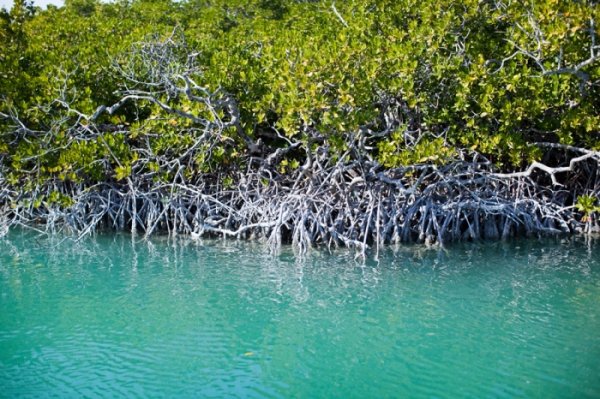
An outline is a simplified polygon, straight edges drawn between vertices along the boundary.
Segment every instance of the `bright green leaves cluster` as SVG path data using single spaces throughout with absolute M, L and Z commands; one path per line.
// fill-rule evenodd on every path
M 408 149 L 404 144 L 404 140 L 398 131 L 392 134 L 390 139 L 382 141 L 378 143 L 379 157 L 383 165 L 387 167 L 392 167 L 412 165 L 416 164 L 429 163 L 441 165 L 451 160 L 455 155 L 455 149 L 447 145 L 443 138 L 424 137 L 423 139 Z
M 590 57 L 590 19 L 599 20 L 599 9 L 588 2 L 566 2 L 549 0 L 530 3 L 515 2 L 502 9 L 493 9 L 488 6 L 479 7 L 479 22 L 468 25 L 474 29 L 467 51 L 468 68 L 461 74 L 454 106 L 457 115 L 463 115 L 464 132 L 458 131 L 459 142 L 463 145 L 472 145 L 483 153 L 492 154 L 490 137 L 497 142 L 497 155 L 515 165 L 539 158 L 542 152 L 532 143 L 547 141 L 595 147 L 598 138 L 593 138 L 599 127 L 597 116 L 599 108 L 597 88 L 592 87 L 591 82 L 598 82 L 598 62 L 584 69 L 590 80 L 584 83 L 579 75 L 571 73 L 553 73 L 560 68 L 573 68 Z
M 256 15 L 235 26 L 221 42 L 214 43 L 219 48 L 212 50 L 205 76 L 208 85 L 225 87 L 239 101 L 245 129 L 252 134 L 255 126 L 271 125 L 289 136 L 295 136 L 304 127 L 309 126 L 325 132 L 342 132 L 354 130 L 360 125 L 373 118 L 373 83 L 369 76 L 374 77 L 373 71 L 377 69 L 378 60 L 365 57 L 366 45 L 352 38 L 351 34 L 340 28 L 327 8 L 313 4 L 304 4 L 289 8 L 284 20 L 267 18 Z
M 584 219 L 588 219 L 593 214 L 600 211 L 600 205 L 596 205 L 598 201 L 596 197 L 589 195 L 584 195 L 577 198 L 577 201 L 575 205 L 576 209 L 584 214 Z
M 28 46 L 28 36 L 26 32 L 26 22 L 33 17 L 34 11 L 24 0 L 15 0 L 13 8 L 9 11 L 0 8 L 0 43 L 2 43 L 0 49 L 0 99 L 9 102 L 17 102 L 20 95 L 24 92 L 30 94 L 28 84 L 29 76 L 26 69 L 28 60 L 24 53 Z

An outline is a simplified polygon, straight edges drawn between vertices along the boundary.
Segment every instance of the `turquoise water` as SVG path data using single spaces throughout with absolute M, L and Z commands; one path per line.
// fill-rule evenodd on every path
M 600 398 L 600 242 L 571 239 L 456 245 L 444 251 L 407 246 L 384 252 L 379 262 L 356 263 L 351 252 L 341 250 L 331 254 L 315 251 L 301 261 L 287 248 L 277 255 L 268 255 L 261 245 L 228 241 L 196 242 L 160 239 L 136 242 L 126 235 L 101 236 L 78 243 L 14 232 L 0 241 L 0 397 L 299 397 L 303 398 L 472 397 Z

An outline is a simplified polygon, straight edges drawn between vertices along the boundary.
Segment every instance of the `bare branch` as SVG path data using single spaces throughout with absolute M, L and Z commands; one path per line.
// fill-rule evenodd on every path
M 331 7 L 334 13 L 341 23 L 347 28 L 348 26 L 347 22 L 344 19 L 338 11 L 335 6 L 335 2 L 332 2 Z

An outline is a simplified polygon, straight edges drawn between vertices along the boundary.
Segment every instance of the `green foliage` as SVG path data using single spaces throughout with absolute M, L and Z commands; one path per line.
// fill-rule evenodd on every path
M 452 158 L 455 152 L 453 148 L 449 147 L 442 138 L 424 138 L 415 145 L 408 149 L 404 147 L 402 138 L 400 132 L 394 132 L 389 140 L 384 140 L 379 143 L 379 157 L 383 165 L 387 167 L 395 167 L 426 163 L 443 164 Z
M 576 209 L 583 213 L 586 219 L 590 217 L 590 215 L 596 212 L 600 212 L 600 205 L 595 204 L 599 201 L 596 197 L 589 195 L 584 195 L 577 198 L 577 201 L 575 205 Z
M 510 169 L 543 157 L 536 142 L 547 141 L 600 149 L 600 62 L 593 62 L 581 69 L 587 80 L 574 73 L 543 73 L 560 67 L 572 67 L 590 57 L 590 18 L 595 19 L 599 38 L 600 10 L 593 2 L 548 0 L 502 3 L 485 1 L 349 0 L 335 4 L 343 22 L 332 10 L 330 1 L 200 0 L 173 2 L 166 0 L 140 0 L 105 3 L 95 0 L 69 0 L 63 8 L 34 9 L 22 0 L 17 0 L 11 12 L 0 11 L 0 112 L 15 112 L 33 129 L 47 131 L 61 109 L 38 110 L 62 94 L 79 111 L 90 114 L 101 104 L 110 105 L 119 99 L 118 89 L 126 82 L 116 69 L 116 62 L 124 58 L 133 43 L 171 33 L 176 28 L 182 31 L 190 47 L 197 51 L 201 71 L 194 77 L 201 86 L 229 93 L 238 103 L 243 131 L 254 140 L 273 129 L 290 138 L 310 142 L 307 132 L 316 130 L 333 150 L 343 154 L 352 138 L 366 127 L 374 131 L 383 130 L 384 102 L 393 100 L 400 125 L 389 135 L 368 139 L 366 148 L 386 167 L 420 163 L 444 164 L 462 148 L 483 153 L 499 165 Z M 155 105 L 126 106 L 102 123 L 128 125 L 127 133 L 86 140 L 70 140 L 68 131 L 22 139 L 13 135 L 10 120 L 0 120 L 0 156 L 15 180 L 94 182 L 124 179 L 137 171 L 155 173 L 156 179 L 167 179 L 151 164 L 137 165 L 136 146 L 147 140 L 154 154 L 168 158 L 185 152 L 199 133 L 188 120 L 167 116 Z M 244 162 L 246 149 L 234 131 L 227 131 L 219 144 L 199 150 L 187 173 L 209 172 Z M 209 119 L 211 113 L 201 105 L 179 100 L 177 107 Z M 281 173 L 293 172 L 304 161 L 297 155 L 280 161 Z M 31 176 L 35 161 L 40 163 L 42 175 Z M 405 139 L 406 131 L 418 135 L 417 142 Z M 519 48 L 539 58 L 540 65 L 530 56 L 516 52 Z M 538 46 L 534 37 L 544 35 Z

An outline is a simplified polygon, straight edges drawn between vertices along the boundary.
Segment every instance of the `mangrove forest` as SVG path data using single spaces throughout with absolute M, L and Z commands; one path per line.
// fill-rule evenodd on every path
M 105 228 L 146 236 L 158 233 L 261 239 L 274 248 L 288 242 L 301 252 L 314 245 L 355 248 L 361 253 L 390 243 L 409 242 L 445 243 L 454 241 L 598 232 L 600 208 L 600 7 L 597 1 L 417 0 L 119 0 L 108 3 L 91 0 L 67 0 L 64 6 L 42 9 L 22 0 L 16 0 L 13 7 L 0 13 L 0 236 L 15 226 L 87 236 Z

